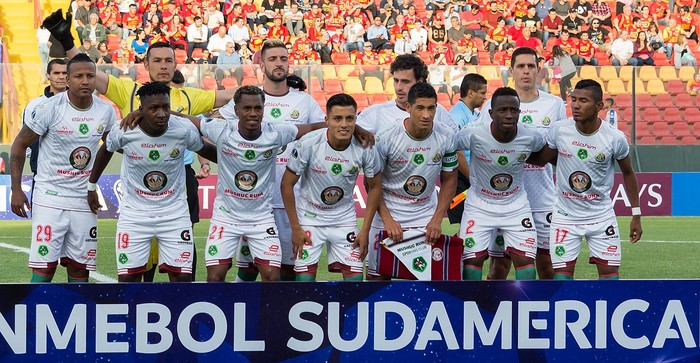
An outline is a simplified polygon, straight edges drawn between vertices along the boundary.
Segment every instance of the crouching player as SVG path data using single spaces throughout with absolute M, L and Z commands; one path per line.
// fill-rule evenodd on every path
M 600 279 L 618 279 L 621 256 L 620 234 L 610 195 L 614 178 L 614 160 L 618 163 L 623 176 L 623 184 L 632 208 L 632 219 L 630 225 L 630 241 L 635 244 L 642 236 L 641 217 L 637 180 L 629 156 L 629 146 L 624 134 L 599 118 L 598 114 L 604 106 L 602 88 L 598 82 L 591 80 L 580 80 L 571 95 L 572 118 L 554 125 L 546 137 L 546 145 L 536 163 L 541 165 L 545 162 L 557 160 L 556 195 L 550 233 L 550 251 L 556 279 L 573 279 L 576 262 L 584 236 L 589 246 L 590 254 L 589 263 L 596 264 Z
M 488 256 L 488 248 L 497 231 L 501 232 L 504 238 L 505 250 L 510 255 L 516 270 L 516 279 L 536 279 L 536 272 L 534 261 L 537 250 L 536 232 L 530 207 L 523 183 L 523 175 L 526 161 L 533 152 L 540 151 L 544 145 L 544 141 L 539 133 L 519 123 L 520 103 L 517 92 L 510 88 L 499 88 L 493 94 L 489 113 L 492 120 L 490 124 L 463 128 L 455 137 L 455 148 L 470 150 L 471 158 L 470 170 L 471 192 L 467 194 L 459 235 L 464 241 L 464 257 L 463 280 L 481 280 L 483 263 Z
M 317 267 L 323 245 L 327 241 L 329 272 L 342 272 L 344 280 L 362 280 L 363 263 L 366 255 L 371 224 L 381 197 L 381 178 L 377 169 L 375 150 L 362 147 L 353 135 L 355 127 L 357 104 L 351 96 L 346 94 L 337 94 L 328 99 L 326 107 L 328 114 L 326 118 L 328 129 L 316 131 L 299 141 L 293 150 L 281 183 L 282 196 L 292 229 L 292 239 L 297 281 L 312 281 L 316 279 Z M 365 218 L 362 230 L 358 231 L 357 220 L 354 205 L 353 192 L 360 168 L 369 186 Z M 299 199 L 294 196 L 294 187 L 302 175 Z
M 157 238 L 159 249 L 160 273 L 168 272 L 170 281 L 179 282 L 191 281 L 193 248 L 193 234 L 185 193 L 185 171 L 183 167 L 183 151 L 187 149 L 205 155 L 213 151 L 211 144 L 206 147 L 196 129 L 190 121 L 170 114 L 170 86 L 156 82 L 143 85 L 137 92 L 141 102 L 140 109 L 142 117 L 138 127 L 125 131 L 115 127 L 110 133 L 97 154 L 94 167 L 90 176 L 88 188 L 88 201 L 94 213 L 100 208 L 95 186 L 115 150 L 123 150 L 123 162 L 121 173 L 124 194 L 117 226 L 116 251 L 119 282 L 139 282 L 146 269 L 152 238 Z

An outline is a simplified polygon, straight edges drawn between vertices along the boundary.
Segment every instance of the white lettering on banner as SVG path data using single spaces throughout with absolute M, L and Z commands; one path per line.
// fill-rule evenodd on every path
M 110 341 L 109 334 L 117 334 L 126 333 L 126 322 L 109 322 L 109 317 L 116 315 L 127 315 L 129 308 L 128 304 L 99 304 L 96 306 L 95 337 L 95 349 L 97 353 L 129 353 L 129 342 L 124 342 Z
M 206 302 L 197 302 L 187 306 L 182 312 L 178 320 L 177 327 L 178 338 L 185 348 L 193 352 L 200 353 L 205 353 L 210 352 L 218 348 L 225 340 L 227 329 L 227 319 L 223 312 L 217 305 Z M 214 331 L 212 336 L 209 340 L 203 341 L 199 341 L 192 337 L 190 327 L 193 317 L 198 314 L 205 314 L 210 316 L 214 324 Z
M 369 302 L 358 302 L 357 307 L 357 333 L 354 339 L 350 340 L 343 339 L 341 332 L 341 318 L 340 303 L 331 301 L 328 305 L 328 335 L 329 341 L 334 348 L 344 352 L 350 352 L 358 350 L 366 343 L 369 335 L 369 326 L 365 322 L 369 321 Z
M 216 186 L 201 185 L 200 184 L 199 189 L 202 193 L 202 197 L 201 201 L 202 209 L 209 209 L 210 205 L 210 201 L 209 200 L 211 199 L 210 194 L 215 191 Z
M 163 304 L 155 303 L 146 303 L 142 304 L 138 304 L 136 308 L 137 323 L 136 330 L 136 352 L 141 353 L 154 354 L 163 352 L 172 346 L 173 338 L 173 334 L 167 327 L 171 320 L 171 313 L 169 308 Z M 153 339 L 158 343 L 149 343 L 148 338 L 148 334 L 158 335 L 160 339 Z M 157 315 L 157 320 L 149 318 L 150 315 Z
M 415 350 L 425 350 L 429 341 L 440 341 L 444 339 L 449 350 L 459 350 L 459 345 L 454 330 L 450 322 L 449 316 L 443 302 L 441 301 L 434 301 L 431 304 L 422 326 L 417 340 Z M 443 334 L 433 329 L 436 322 L 441 327 Z
M 75 353 L 86 353 L 87 340 L 86 337 L 87 327 L 86 316 L 87 306 L 84 304 L 75 304 L 68 318 L 63 332 L 61 332 L 54 318 L 54 315 L 50 306 L 46 304 L 38 304 L 36 307 L 36 353 L 41 354 L 47 353 L 47 344 L 48 338 L 47 333 L 50 335 L 56 349 L 61 350 L 66 349 L 74 333 L 75 333 Z
M 465 350 L 471 350 L 475 349 L 475 329 L 484 346 L 489 346 L 494 345 L 497 334 L 501 330 L 501 343 L 500 345 L 502 349 L 512 349 L 512 301 L 502 301 L 495 313 L 490 328 L 487 328 L 477 304 L 473 301 L 466 301 L 464 304 L 464 335 L 463 346 Z
M 15 354 L 26 354 L 27 332 L 27 306 L 23 304 L 17 304 L 14 309 L 14 332 L 4 316 L 0 313 L 0 334 L 4 339 Z
M 663 186 L 660 184 L 642 184 L 639 193 L 640 201 L 645 192 L 649 195 L 650 199 L 647 203 L 647 206 L 653 208 L 660 207 L 663 201 L 663 198 L 659 191 Z M 613 204 L 619 201 L 623 201 L 624 205 L 627 207 L 631 207 L 628 197 L 624 188 L 624 184 L 619 184 L 616 189 L 613 196 Z
M 589 349 L 592 347 L 583 330 L 587 326 L 590 319 L 590 311 L 587 305 L 582 302 L 573 300 L 565 300 L 555 302 L 554 333 L 554 349 L 566 349 L 567 329 L 580 348 L 585 349 Z M 576 322 L 567 322 L 567 311 L 574 311 L 578 314 Z
M 405 348 L 413 339 L 416 328 L 416 319 L 414 314 L 410 307 L 402 303 L 394 301 L 382 301 L 374 303 L 374 349 L 378 351 L 395 351 Z M 400 335 L 394 339 L 387 339 L 386 334 L 386 315 L 389 313 L 397 314 L 401 319 L 403 328 Z
M 543 301 L 522 301 L 518 303 L 518 349 L 549 349 L 550 344 L 548 338 L 531 338 L 530 335 L 531 328 L 543 331 L 547 329 L 547 320 L 541 319 L 531 318 L 530 313 L 535 312 L 545 312 L 549 310 L 549 302 Z
M 323 311 L 323 305 L 313 302 L 306 301 L 295 304 L 290 310 L 288 316 L 290 325 L 297 330 L 311 335 L 311 339 L 304 341 L 292 337 L 288 340 L 287 345 L 290 349 L 300 352 L 308 352 L 313 351 L 319 348 L 323 342 L 324 338 L 323 328 L 314 322 L 312 321 L 306 320 L 301 317 L 301 313 L 309 313 L 319 316 Z
M 235 303 L 234 306 L 234 333 L 235 331 L 233 345 L 234 351 L 265 351 L 265 340 L 246 340 L 245 334 L 246 328 L 246 303 Z M 224 336 L 225 338 L 225 331 Z
M 663 348 L 664 345 L 667 339 L 677 339 L 681 337 L 686 348 L 696 348 L 696 343 L 691 331 L 686 315 L 680 300 L 670 300 L 665 311 L 656 336 L 652 345 L 653 348 Z M 675 321 L 680 331 L 680 337 L 678 331 L 674 330 L 672 327 L 673 321 Z
M 623 301 L 613 312 L 610 324 L 613 337 L 618 344 L 627 349 L 641 349 L 648 346 L 649 342 L 648 338 L 644 336 L 637 338 L 632 338 L 628 336 L 624 329 L 624 319 L 627 314 L 632 311 L 639 311 L 643 313 L 648 309 L 649 305 L 647 301 L 636 299 Z

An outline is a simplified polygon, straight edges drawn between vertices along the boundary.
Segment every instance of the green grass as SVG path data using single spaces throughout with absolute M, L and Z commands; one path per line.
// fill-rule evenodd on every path
M 700 256 L 700 237 L 697 233 L 697 226 L 700 222 L 700 217 L 644 217 L 642 221 L 644 232 L 642 241 L 634 245 L 624 240 L 622 245 L 623 257 L 621 276 L 626 279 L 644 279 L 697 278 L 700 274 L 700 264 L 696 264 L 696 256 Z M 28 254 L 0 245 L 0 283 L 21 283 L 28 282 L 30 278 L 30 271 L 27 265 Z M 114 251 L 114 239 L 117 220 L 99 220 L 99 233 L 97 271 L 106 276 L 116 279 L 116 267 Z M 31 221 L 3 221 L 0 225 L 0 243 L 28 248 L 31 229 Z M 205 220 L 195 226 L 195 243 L 198 253 L 197 281 L 205 281 L 204 249 L 209 222 Z M 592 279 L 597 277 L 595 267 L 587 263 L 588 250 L 584 243 L 577 267 L 576 279 Z M 319 264 L 318 281 L 341 280 L 340 274 L 331 274 L 322 266 L 326 266 L 325 251 Z M 629 217 L 620 217 L 619 222 L 623 236 L 628 233 Z M 443 233 L 452 234 L 457 233 L 457 225 L 448 225 L 446 219 L 443 223 Z M 65 269 L 59 268 L 54 281 L 66 281 Z M 234 281 L 236 273 L 235 268 L 228 273 L 228 281 Z M 156 281 L 166 281 L 167 277 L 162 274 L 157 274 Z

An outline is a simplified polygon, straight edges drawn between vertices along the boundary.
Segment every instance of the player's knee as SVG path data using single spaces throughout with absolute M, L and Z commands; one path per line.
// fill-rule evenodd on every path
M 281 267 L 280 272 L 280 279 L 283 281 L 295 281 L 296 277 L 296 273 L 293 265 L 284 265 L 284 263 Z
M 168 273 L 170 282 L 191 282 L 192 278 L 190 273 L 180 273 L 170 272 Z
M 278 267 L 264 266 L 259 266 L 258 268 L 260 272 L 261 279 L 265 282 L 270 281 L 280 281 L 280 268 Z

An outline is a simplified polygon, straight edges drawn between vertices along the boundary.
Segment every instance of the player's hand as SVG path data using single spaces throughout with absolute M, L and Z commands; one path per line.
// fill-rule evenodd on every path
M 387 236 L 395 242 L 400 242 L 403 238 L 403 231 L 401 225 L 397 222 L 392 219 L 384 223 Z
M 300 77 L 294 74 L 291 74 L 287 76 L 286 81 L 287 86 L 294 88 L 300 91 L 304 92 L 307 88 L 306 82 Z
M 11 209 L 14 214 L 20 217 L 24 218 L 28 218 L 27 210 L 31 210 L 31 205 L 30 205 L 26 196 L 24 192 L 20 189 L 21 190 L 13 190 L 11 194 L 12 194 L 11 199 Z
M 362 147 L 367 148 L 367 147 L 372 148 L 375 144 L 375 135 L 361 127 L 356 124 L 354 131 L 354 135 L 358 140 L 362 146 Z
M 291 240 L 292 238 L 293 255 L 295 259 L 301 259 L 303 254 L 303 250 L 304 246 L 312 246 L 313 244 L 308 234 L 303 229 L 299 227 L 300 228 L 293 228 L 292 233 Z
M 441 223 L 441 219 L 431 218 L 430 222 L 426 225 L 426 243 L 431 245 L 437 242 L 442 234 Z
M 88 204 L 93 214 L 97 214 L 98 212 L 102 207 L 100 203 L 99 204 L 99 199 L 98 195 L 96 191 L 88 191 L 87 200 L 88 200 Z
M 74 48 L 74 40 L 71 33 L 72 19 L 71 12 L 67 13 L 65 19 L 63 18 L 62 9 L 58 9 L 43 20 L 42 26 L 48 30 L 63 46 L 66 51 Z
M 203 163 L 200 168 L 200 172 L 195 175 L 196 178 L 199 179 L 203 179 L 209 176 L 210 176 L 211 170 L 210 165 L 207 163 Z
M 133 129 L 139 125 L 142 120 L 142 115 L 141 110 L 137 109 L 125 116 L 122 120 L 120 124 L 120 129 L 124 131 L 129 131 L 127 130 Z
M 641 217 L 639 216 L 633 216 L 631 221 L 630 224 L 630 243 L 634 243 L 638 242 L 641 238 L 642 232 L 643 234 L 641 223 Z
M 361 230 L 356 237 L 355 241 L 352 246 L 353 250 L 359 247 L 360 251 L 360 261 L 364 261 L 368 253 L 369 230 Z

